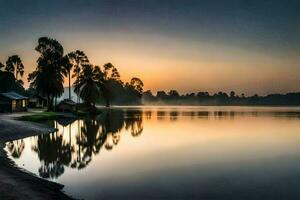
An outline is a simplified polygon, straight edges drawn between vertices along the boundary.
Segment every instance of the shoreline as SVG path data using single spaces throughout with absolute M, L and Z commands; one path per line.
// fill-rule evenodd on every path
M 55 131 L 55 129 L 42 124 L 37 123 L 33 122 L 25 122 L 14 119 L 17 116 L 13 114 L 4 114 L 0 116 L 0 186 L 0 199 L 10 200 L 19 199 L 32 199 L 37 200 L 41 199 L 45 200 L 56 199 L 69 200 L 74 199 L 66 195 L 63 191 L 63 185 L 43 179 L 17 166 L 8 156 L 6 151 L 4 150 L 6 142 L 23 138 L 31 136 L 43 134 L 47 134 Z M 20 113 L 17 115 L 25 115 Z

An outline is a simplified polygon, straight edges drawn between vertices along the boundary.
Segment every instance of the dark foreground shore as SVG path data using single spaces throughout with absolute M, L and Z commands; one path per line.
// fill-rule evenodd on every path
M 55 199 L 63 199 L 61 200 L 73 199 L 62 193 L 63 185 L 55 183 L 42 179 L 19 168 L 8 158 L 4 148 L 7 141 L 15 140 L 34 135 L 43 134 L 49 133 L 54 131 L 54 129 L 37 123 L 17 121 L 13 119 L 13 116 L 9 115 L 0 115 L 0 199 L 7 200 L 20 200 L 26 199 L 37 200 L 44 199 L 42 200 Z

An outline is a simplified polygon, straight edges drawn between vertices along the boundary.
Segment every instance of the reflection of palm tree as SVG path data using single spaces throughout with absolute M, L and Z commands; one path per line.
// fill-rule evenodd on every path
M 105 149 L 108 150 L 114 149 L 113 148 L 113 146 L 117 145 L 120 140 L 120 134 L 119 134 L 124 124 L 124 117 L 122 111 L 112 110 L 111 110 L 105 114 L 102 119 L 102 135 L 105 135 L 106 140 L 105 141 Z
M 116 146 L 119 142 L 121 137 L 120 136 L 120 132 L 115 132 L 117 133 L 104 133 L 106 134 L 105 147 L 106 150 L 112 150 L 114 146 Z
M 95 120 L 89 119 L 84 120 L 84 123 L 81 128 L 81 132 L 82 133 L 79 135 L 83 137 L 77 137 L 77 143 L 79 146 L 79 150 L 81 150 L 83 154 L 81 158 L 81 154 L 79 154 L 80 158 L 78 163 L 72 163 L 73 168 L 74 167 L 78 164 L 78 168 L 82 168 L 86 166 L 92 159 L 92 155 L 98 153 L 100 149 L 101 145 L 101 143 L 98 130 L 99 130 L 99 125 Z
M 44 178 L 56 178 L 60 176 L 60 175 L 64 173 L 64 166 L 68 166 L 70 164 L 71 160 L 71 155 L 73 150 L 67 142 L 63 141 L 63 135 L 61 135 L 56 132 L 51 134 L 38 136 L 36 145 L 31 148 L 37 153 L 39 158 L 42 162 L 42 166 L 40 167 L 39 172 L 40 176 Z
M 12 157 L 15 158 L 20 158 L 21 155 L 25 147 L 25 144 L 22 138 L 21 140 L 19 140 L 13 141 L 8 143 L 8 149 L 11 154 Z
M 137 111 L 129 113 L 128 112 L 128 116 L 125 120 L 125 126 L 126 130 L 130 129 L 131 131 L 132 136 L 138 136 L 143 132 L 143 128 L 142 113 L 141 111 Z
M 121 131 L 125 124 L 126 129 L 130 129 L 133 136 L 136 136 L 141 134 L 143 130 L 142 119 L 142 115 L 141 111 L 132 113 L 132 112 L 124 114 L 122 111 L 110 110 L 111 111 L 104 112 L 95 119 L 86 119 L 82 121 L 78 121 L 78 133 L 76 136 L 76 144 L 72 144 L 71 137 L 71 125 L 69 125 L 69 130 L 64 133 L 69 134 L 69 140 L 63 140 L 63 134 L 54 133 L 47 135 L 38 136 L 36 143 L 32 148 L 37 154 L 42 164 L 39 170 L 40 176 L 46 178 L 56 178 L 63 174 L 65 166 L 69 166 L 72 168 L 81 169 L 86 167 L 92 160 L 93 156 L 98 154 L 103 146 L 106 150 L 110 150 L 118 144 L 121 138 Z M 52 126 L 57 127 L 56 121 Z M 127 118 L 124 118 L 125 114 Z

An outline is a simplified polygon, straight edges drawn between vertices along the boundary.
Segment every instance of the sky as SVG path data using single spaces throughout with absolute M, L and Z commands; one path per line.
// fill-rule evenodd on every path
M 296 0 L 164 0 L 55 0 L 48 1 L 42 0 L 0 0 L 0 62 L 4 63 L 9 55 L 19 54 L 25 66 L 24 80 L 26 83 L 28 73 L 32 72 L 36 66 L 36 61 L 39 55 L 34 49 L 37 44 L 38 38 L 44 36 L 55 38 L 62 44 L 66 53 L 79 49 L 86 53 L 92 64 L 101 66 L 108 62 L 113 63 L 119 70 L 122 80 L 128 81 L 133 77 L 140 77 L 145 85 L 144 90 L 150 89 L 151 91 L 176 89 L 181 93 L 204 91 L 213 92 L 235 90 L 237 93 L 254 94 L 282 93 L 300 91 L 300 1 Z

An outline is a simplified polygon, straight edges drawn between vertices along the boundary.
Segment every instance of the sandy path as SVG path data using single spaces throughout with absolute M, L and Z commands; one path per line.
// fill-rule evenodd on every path
M 7 200 L 19 200 L 30 199 L 35 200 L 62 199 L 71 199 L 60 191 L 63 187 L 62 185 L 50 182 L 39 178 L 34 175 L 28 173 L 23 171 L 15 166 L 13 162 L 7 158 L 6 153 L 3 149 L 5 142 L 12 140 L 19 139 L 30 136 L 35 135 L 48 133 L 54 131 L 54 129 L 41 124 L 29 122 L 16 121 L 13 118 L 24 114 L 15 114 L 11 115 L 0 115 L 0 199 Z

